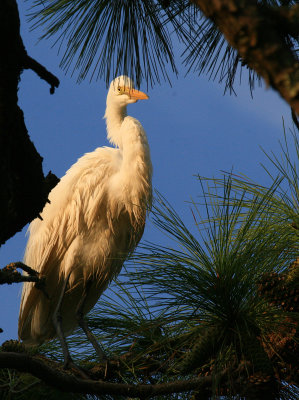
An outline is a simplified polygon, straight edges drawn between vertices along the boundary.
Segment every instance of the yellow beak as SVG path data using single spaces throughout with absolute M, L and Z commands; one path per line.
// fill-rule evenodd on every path
M 143 92 L 138 90 L 126 87 L 125 86 L 124 91 L 130 98 L 132 98 L 138 100 L 142 100 L 149 99 L 149 96 Z

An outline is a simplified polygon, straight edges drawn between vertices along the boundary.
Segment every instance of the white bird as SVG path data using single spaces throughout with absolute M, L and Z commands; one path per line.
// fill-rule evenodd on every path
M 126 106 L 140 99 L 149 99 L 146 94 L 135 89 L 132 80 L 124 75 L 112 80 L 108 93 L 105 116 L 106 120 L 108 139 L 116 147 L 102 147 L 81 157 L 68 171 L 49 195 L 50 203 L 45 206 L 41 214 L 42 220 L 36 219 L 31 223 L 29 229 L 30 235 L 25 252 L 24 263 L 37 271 L 46 278 L 45 290 L 49 298 L 32 283 L 24 283 L 20 308 L 18 333 L 21 340 L 27 345 L 38 345 L 55 337 L 56 333 L 52 318 L 65 281 L 70 272 L 68 286 L 64 295 L 61 310 L 63 331 L 66 335 L 70 334 L 77 325 L 76 307 L 83 295 L 88 281 L 90 285 L 83 311 L 84 315 L 93 307 L 109 283 L 120 271 L 124 261 L 137 245 L 143 233 L 147 211 L 150 207 L 152 195 L 151 183 L 152 171 L 149 147 L 145 131 L 139 121 L 127 115 Z

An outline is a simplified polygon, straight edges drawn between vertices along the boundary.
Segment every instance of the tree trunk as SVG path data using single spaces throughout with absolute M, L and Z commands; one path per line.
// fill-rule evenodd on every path
M 0 132 L 0 245 L 22 228 L 40 213 L 47 199 L 48 193 L 57 182 L 52 174 L 46 180 L 43 174 L 42 167 L 42 159 L 30 139 L 25 125 L 23 112 L 18 106 L 18 84 L 23 68 L 28 68 L 28 61 L 32 60 L 27 54 L 20 36 L 20 20 L 16 0 L 0 0 Z

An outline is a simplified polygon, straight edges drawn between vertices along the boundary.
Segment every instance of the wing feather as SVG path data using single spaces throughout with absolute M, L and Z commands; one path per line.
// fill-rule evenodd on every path
M 24 258 L 24 263 L 37 271 L 42 275 L 51 277 L 58 280 L 66 274 L 61 269 L 61 263 L 65 256 L 67 251 L 78 236 L 85 231 L 90 229 L 96 218 L 100 218 L 97 214 L 100 210 L 104 211 L 109 182 L 109 178 L 118 171 L 121 160 L 120 150 L 102 146 L 91 153 L 87 153 L 74 164 L 49 195 L 50 204 L 46 204 L 41 215 L 44 220 L 36 219 L 30 224 L 29 231 L 30 236 L 27 245 Z M 31 329 L 30 324 L 34 323 L 33 314 L 39 302 L 42 303 L 41 296 L 45 296 L 35 288 L 33 283 L 25 283 L 23 287 L 20 310 L 19 323 L 19 337 L 26 336 L 25 331 Z M 55 285 L 55 279 L 45 288 L 50 296 L 55 296 Z M 105 218 L 106 213 L 102 213 Z

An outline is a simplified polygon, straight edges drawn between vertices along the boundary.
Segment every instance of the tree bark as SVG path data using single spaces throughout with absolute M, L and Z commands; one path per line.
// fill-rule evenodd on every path
M 39 273 L 21 262 L 9 263 L 5 268 L 0 269 L 0 284 L 8 284 L 24 282 L 35 282 L 37 287 L 42 284 L 44 278 L 40 278 Z M 17 271 L 18 268 L 26 272 L 28 274 L 24 275 Z
M 292 46 L 290 38 L 299 38 L 299 4 L 292 7 L 272 7 L 253 0 L 192 0 L 200 9 L 205 16 L 213 21 L 217 27 L 224 35 L 229 44 L 237 50 L 241 60 L 261 77 L 287 101 L 294 111 L 299 115 L 299 65 L 298 58 Z
M 20 35 L 20 22 L 16 0 L 0 0 L 0 7 L 0 128 L 0 246 L 41 212 L 46 201 L 49 192 L 57 182 L 57 178 L 51 174 L 45 179 L 42 169 L 42 158 L 37 151 L 29 137 L 24 121 L 23 111 L 18 106 L 18 84 L 23 68 L 32 68 L 32 60 L 27 54 Z M 59 80 L 49 73 L 52 78 L 51 88 L 58 87 Z
M 76 377 L 69 373 L 63 371 L 59 365 L 50 360 L 36 356 L 31 356 L 25 353 L 19 353 L 2 351 L 0 354 L 0 368 L 10 368 L 15 369 L 21 372 L 27 372 L 42 380 L 47 384 L 63 391 L 77 393 L 81 393 L 99 395 L 121 395 L 130 397 L 149 398 L 160 395 L 164 395 L 176 393 L 188 392 L 192 390 L 197 390 L 208 387 L 211 388 L 215 378 L 219 382 L 226 375 L 227 371 L 225 371 L 216 377 L 208 376 L 190 379 L 191 380 L 182 380 L 152 385 L 146 384 L 135 385 L 131 384 L 106 382 L 102 381 L 96 381 L 89 379 L 83 379 Z

